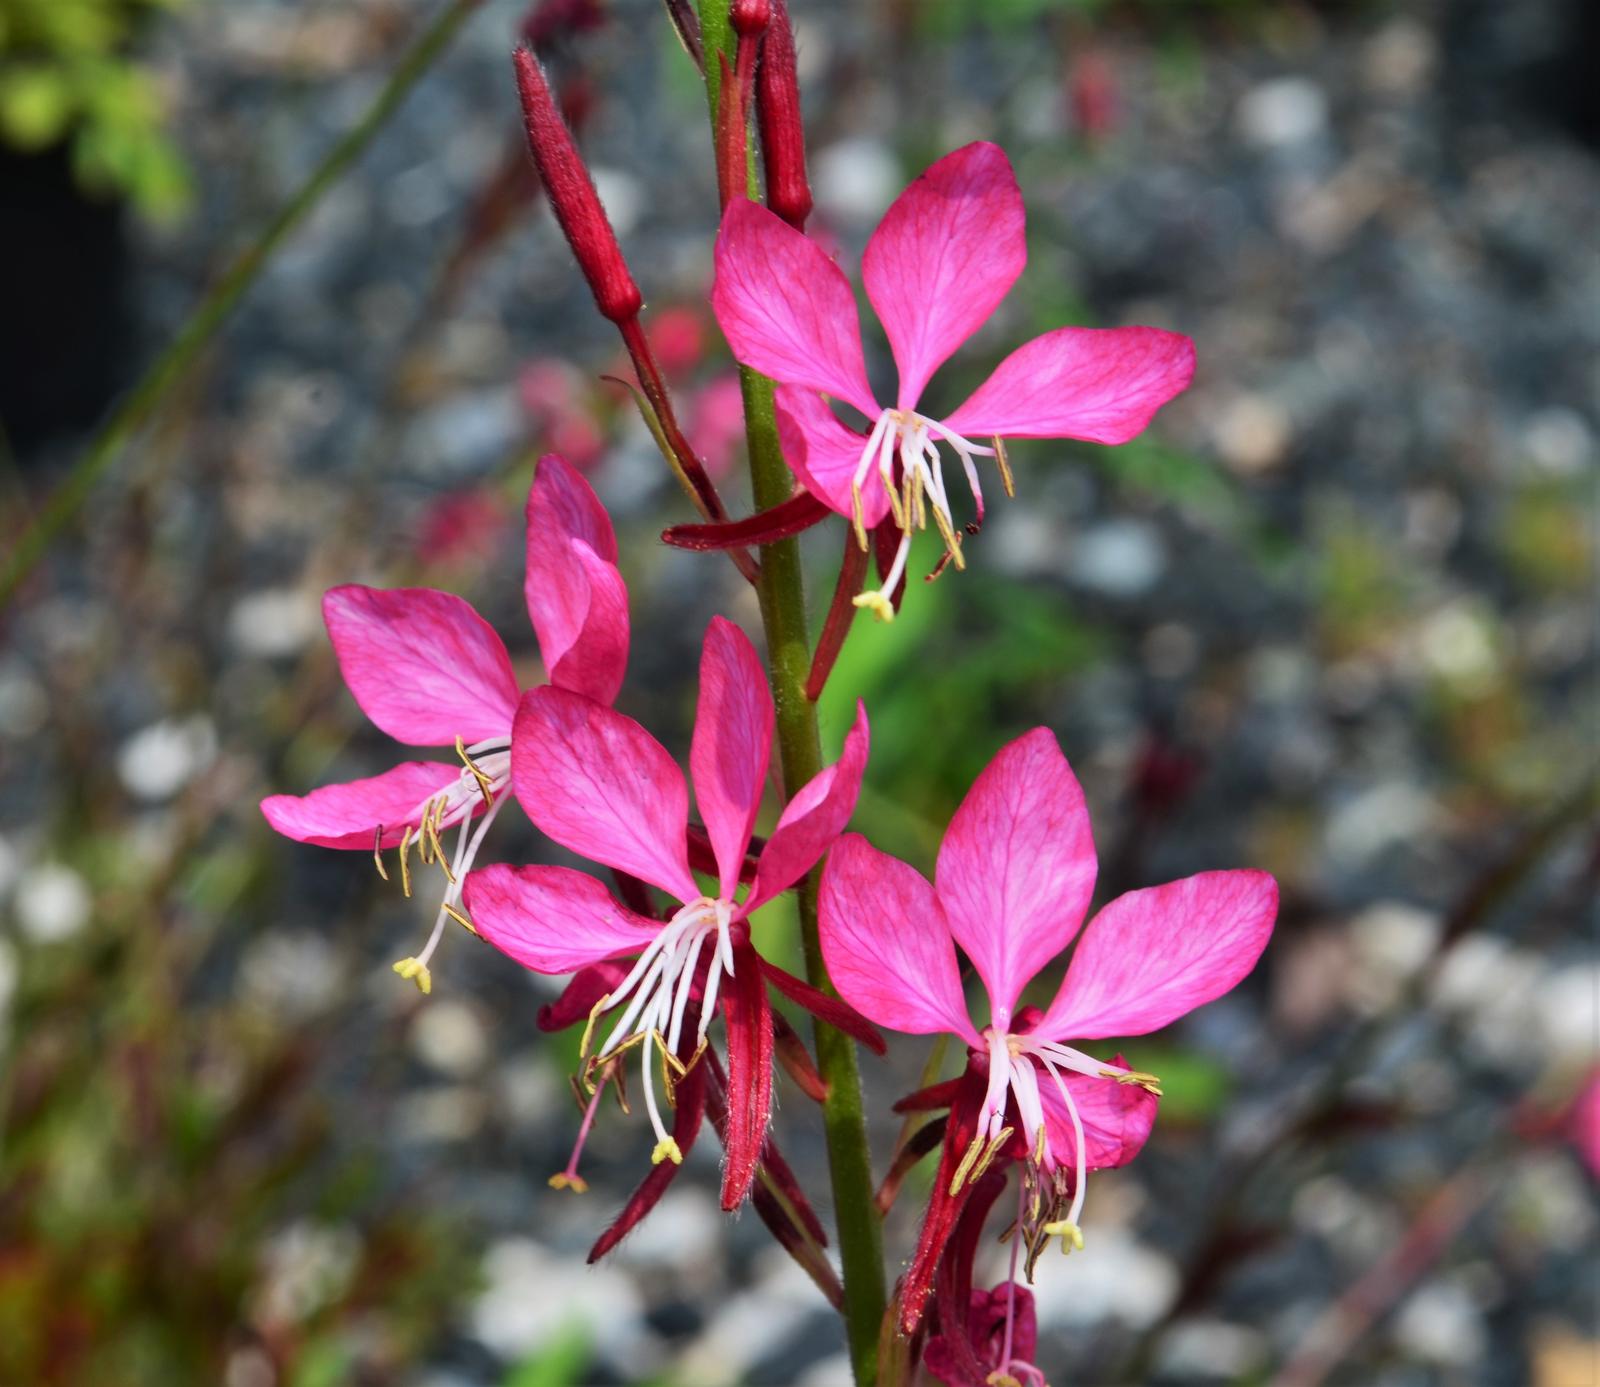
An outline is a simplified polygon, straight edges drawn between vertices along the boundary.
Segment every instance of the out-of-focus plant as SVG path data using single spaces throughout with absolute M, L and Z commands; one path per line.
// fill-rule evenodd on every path
M 152 15 L 177 8 L 184 0 L 5 0 L 0 5 L 0 141 L 27 153 L 67 143 L 75 176 L 88 191 L 125 196 L 142 212 L 161 219 L 175 216 L 187 206 L 191 190 L 187 166 L 166 128 L 166 103 L 158 78 L 131 54 L 136 32 Z

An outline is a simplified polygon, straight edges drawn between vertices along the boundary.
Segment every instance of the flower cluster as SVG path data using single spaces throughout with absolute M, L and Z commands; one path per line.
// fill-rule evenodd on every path
M 722 213 L 711 305 L 737 360 L 778 384 L 767 421 L 794 476 L 787 501 L 730 522 L 708 469 L 683 437 L 641 319 L 643 300 L 535 58 L 519 52 L 516 74 L 543 183 L 603 314 L 618 326 L 638 372 L 640 409 L 705 521 L 665 536 L 693 548 L 726 548 L 768 602 L 777 579 L 749 552 L 838 513 L 851 539 L 809 681 L 796 680 L 789 655 L 768 671 L 749 635 L 720 616 L 704 632 L 688 773 L 642 725 L 617 709 L 629 655 L 629 600 L 612 523 L 587 480 L 557 454 L 541 458 L 527 500 L 524 594 L 547 681 L 523 689 L 502 640 L 464 600 L 428 589 L 333 588 L 324 618 L 348 688 L 375 726 L 407 745 L 454 748 L 455 760 L 408 761 L 374 777 L 262 802 L 271 825 L 298 841 L 366 852 L 411 895 L 418 867 L 438 867 L 444 885 L 427 945 L 394 966 L 427 993 L 444 927 L 454 920 L 529 970 L 571 980 L 539 1019 L 546 1030 L 582 1024 L 573 1155 L 549 1183 L 581 1193 L 580 1157 L 609 1086 L 624 1104 L 632 1069 L 654 1138 L 641 1185 L 591 1251 L 605 1255 L 661 1198 L 708 1119 L 726 1152 L 720 1201 L 731 1212 L 747 1201 L 837 1306 L 849 1298 L 825 1253 L 827 1234 L 772 1135 L 774 1066 L 827 1106 L 855 1070 L 823 1062 L 832 1031 L 882 1052 L 880 1031 L 954 1037 L 966 1047 L 960 1072 L 902 1098 L 896 1111 L 929 1115 L 896 1152 L 880 1206 L 920 1156 L 940 1152 L 918 1245 L 894 1298 L 889 1338 L 942 1382 L 1039 1387 L 1032 1296 L 1022 1283 L 1050 1241 L 1081 1250 L 1089 1172 L 1131 1161 L 1152 1132 L 1161 1084 L 1094 1044 L 1161 1029 L 1238 984 L 1266 947 L 1277 909 L 1276 883 L 1261 871 L 1213 871 L 1119 896 L 1089 917 L 1098 865 L 1084 795 L 1051 730 L 1040 726 L 1001 748 L 953 814 L 930 880 L 848 829 L 868 767 L 869 713 L 860 704 L 836 762 L 797 776 L 785 757 L 783 803 L 759 838 L 781 708 L 815 745 L 814 700 L 855 607 L 891 619 L 902 597 L 912 536 L 932 523 L 957 569 L 985 511 L 979 469 L 991 461 L 1011 493 L 1005 437 L 1126 441 L 1190 381 L 1195 355 L 1187 338 L 1153 328 L 1059 328 L 1017 348 L 955 409 L 929 412 L 922 399 L 937 369 L 988 320 L 1025 267 L 1024 214 L 1012 167 L 994 144 L 971 144 L 937 161 L 895 201 L 866 246 L 861 273 L 900 375 L 892 406 L 872 391 L 850 284 L 804 226 L 810 209 L 787 13 L 783 3 L 734 4 L 715 115 Z M 570 866 L 476 864 L 496 817 L 514 800 L 543 838 L 608 871 L 611 884 Z M 799 885 L 810 981 L 763 957 L 753 930 L 755 912 Z M 974 1284 L 986 1221 L 1016 1176 L 1008 1276 L 989 1290 Z M 761 129 L 771 208 L 744 197 L 751 109 Z M 818 1019 L 817 1059 L 772 1005 L 770 988 Z M 955 459 L 972 493 L 971 521 L 960 518 L 943 465 Z M 1071 950 L 1054 997 L 1030 1002 L 1028 989 Z M 708 63 L 683 7 L 669 7 L 691 52 Z M 862 593 L 868 552 L 877 554 L 879 586 Z

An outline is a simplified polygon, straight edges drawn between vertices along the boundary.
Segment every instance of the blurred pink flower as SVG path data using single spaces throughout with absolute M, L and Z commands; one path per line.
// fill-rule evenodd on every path
M 665 375 L 682 377 L 691 372 L 703 359 L 705 351 L 705 324 L 700 312 L 686 306 L 674 306 L 654 312 L 649 321 L 648 337 L 654 349 L 657 362 Z
M 712 478 L 719 481 L 729 472 L 745 439 L 745 422 L 741 384 L 737 374 L 730 372 L 718 376 L 701 389 L 692 399 L 688 414 L 687 432 Z
M 510 786 L 519 686 L 504 642 L 467 601 L 454 595 L 426 588 L 384 590 L 350 584 L 327 591 L 322 610 L 346 685 L 374 725 L 410 746 L 455 746 L 457 762 L 410 761 L 372 778 L 324 786 L 304 796 L 275 795 L 262 800 L 261 810 L 275 830 L 299 842 L 375 852 L 399 846 L 402 881 L 410 895 L 409 850 L 414 843 L 424 864 L 439 864 L 448 886 L 427 945 L 420 955 L 397 964 L 395 970 L 430 990 L 428 962 L 461 895 L 463 882 Z M 616 567 L 617 547 L 609 517 L 588 484 L 558 455 L 541 458 L 527 501 L 525 601 L 551 683 L 577 699 L 611 703 L 623 681 L 629 642 L 627 590 Z M 441 835 L 459 824 L 460 834 L 448 862 Z
M 507 513 L 493 492 L 482 487 L 448 493 L 435 499 L 423 512 L 417 541 L 418 557 L 422 562 L 450 565 L 472 556 L 492 551 L 507 526 Z
M 941 446 L 959 457 L 981 521 L 984 508 L 975 459 L 994 456 L 1010 489 L 1001 437 L 1071 437 L 1115 445 L 1140 434 L 1159 407 L 1189 385 L 1195 350 L 1187 337 L 1151 328 L 1057 328 L 1013 351 L 962 405 L 940 419 L 918 412 L 921 396 L 934 371 L 985 323 L 1021 273 L 1026 260 L 1023 203 L 1008 159 L 996 145 L 979 141 L 932 164 L 891 206 L 866 246 L 861 269 L 866 291 L 887 333 L 900 378 L 895 406 L 881 407 L 867 379 L 858 315 L 850 284 L 819 246 L 767 209 L 743 199 L 729 203 L 717 242 L 713 309 L 737 359 L 777 381 L 777 420 L 786 458 L 806 487 L 831 509 L 853 519 L 863 550 L 870 530 L 892 514 L 900 540 L 881 588 L 855 598 L 887 620 L 903 574 L 912 532 L 932 513 L 951 560 L 962 567 L 961 543 L 942 472 Z M 825 396 L 852 406 L 870 422 L 866 433 L 848 427 L 833 413 Z
M 536 358 L 525 365 L 518 377 L 518 395 L 537 447 L 561 454 L 572 466 L 588 472 L 603 456 L 606 441 L 582 375 L 562 361 L 552 358 Z
M 482 937 L 533 971 L 558 975 L 605 966 L 615 973 L 589 1015 L 621 1010 L 593 1062 L 599 1065 L 635 1046 L 640 1049 L 646 1107 L 657 1139 L 651 1163 L 682 1162 L 681 1143 L 664 1126 L 652 1082 L 656 1059 L 681 1077 L 695 1067 L 719 1004 L 727 1022 L 729 1106 L 722 1205 L 733 1210 L 747 1195 L 767 1136 L 774 1037 L 766 983 L 868 1043 L 883 1043 L 852 1011 L 759 957 L 749 939 L 748 915 L 802 878 L 832 843 L 853 813 L 868 749 L 868 725 L 862 708 L 837 763 L 824 769 L 790 801 L 761 851 L 744 901 L 736 900 L 767 776 L 775 713 L 762 664 L 746 635 L 717 616 L 704 637 L 698 711 L 689 759 L 698 803 L 717 869 L 718 890 L 707 896 L 696 882 L 688 855 L 688 787 L 674 759 L 638 723 L 600 704 L 553 685 L 530 690 L 518 707 L 511 757 L 513 790 L 535 825 L 552 840 L 629 878 L 656 887 L 681 904 L 666 923 L 622 905 L 594 878 L 569 868 L 491 866 L 470 876 L 465 897 Z M 564 1181 L 575 1185 L 576 1151 Z
M 838 840 L 824 869 L 820 903 L 821 942 L 830 975 L 841 996 L 871 1021 L 909 1034 L 951 1033 L 969 1044 L 968 1073 L 940 1089 L 938 1106 L 952 1105 L 939 1178 L 903 1302 L 908 1330 L 915 1324 L 963 1196 L 998 1154 L 1021 1160 L 1040 1191 L 1038 1233 L 1078 1243 L 1087 1169 L 1124 1164 L 1140 1150 L 1153 1124 L 1159 1088 L 1155 1077 L 1086 1054 L 1066 1041 L 1145 1034 L 1228 992 L 1251 970 L 1270 936 L 1277 906 L 1277 884 L 1263 871 L 1217 871 L 1126 894 L 1103 907 L 1085 931 L 1049 1009 L 1016 1011 L 1024 987 L 1077 936 L 1092 897 L 1097 865 L 1084 796 L 1052 733 L 1040 727 L 1005 746 L 976 780 L 950 822 L 938 855 L 935 884 L 853 833 Z M 969 1015 L 955 956 L 958 943 L 983 981 L 989 1002 L 989 1021 L 981 1031 Z
M 1600 1068 L 1596 1068 L 1585 1082 L 1573 1104 L 1570 1113 L 1570 1138 L 1574 1147 L 1596 1179 L 1600 1181 Z

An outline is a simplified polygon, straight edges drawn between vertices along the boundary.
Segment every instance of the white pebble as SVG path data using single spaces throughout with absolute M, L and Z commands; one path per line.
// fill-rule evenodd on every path
M 27 869 L 17 883 L 15 894 L 15 912 L 18 924 L 28 937 L 38 943 L 60 942 L 77 934 L 88 924 L 92 909 L 92 896 L 83 878 L 73 869 L 59 863 L 43 863 Z
M 185 718 L 165 719 L 140 730 L 124 742 L 117 754 L 117 772 L 124 786 L 134 797 L 150 803 L 169 799 L 215 760 L 217 749 L 216 730 L 210 719 L 202 713 Z

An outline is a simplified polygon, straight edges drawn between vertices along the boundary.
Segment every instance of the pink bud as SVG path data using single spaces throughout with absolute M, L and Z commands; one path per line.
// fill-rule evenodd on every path
M 521 47 L 513 55 L 529 145 L 556 216 L 604 317 L 620 324 L 636 318 L 642 306 L 642 296 L 626 265 L 612 228 L 535 56 Z
M 767 28 L 771 18 L 772 6 L 769 0 L 733 0 L 730 12 L 731 26 L 740 37 L 749 37 L 761 34 Z
M 757 74 L 757 112 L 761 134 L 768 207 L 796 229 L 802 229 L 813 205 L 806 174 L 804 135 L 797 76 L 794 41 L 784 0 L 770 0 L 771 15 Z

